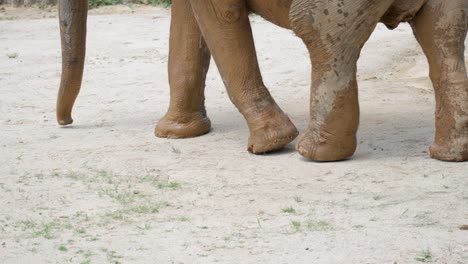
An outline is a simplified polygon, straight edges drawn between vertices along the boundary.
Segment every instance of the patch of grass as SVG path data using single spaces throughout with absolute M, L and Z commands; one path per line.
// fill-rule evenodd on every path
M 16 227 L 20 228 L 23 232 L 24 231 L 30 230 L 36 227 L 36 223 L 30 220 L 23 220 L 25 221 L 21 221 L 16 224 Z
M 18 222 L 15 226 L 21 229 L 21 231 L 26 232 L 30 237 L 35 238 L 44 238 L 49 240 L 51 239 L 55 239 L 57 235 L 66 230 L 73 230 L 74 228 L 71 223 L 67 222 L 62 219 L 57 219 L 52 221 L 43 223 L 36 223 L 30 220 L 26 220 Z
M 89 250 L 85 250 L 81 249 L 79 250 L 75 253 L 82 255 L 85 259 L 89 259 L 90 257 L 94 255 L 94 253 Z
M 95 236 L 90 236 L 85 240 L 89 242 L 98 241 L 99 239 L 99 238 Z
M 140 181 L 142 183 L 148 182 L 149 183 L 153 186 L 157 187 L 159 189 L 170 189 L 175 190 L 180 188 L 181 187 L 181 183 L 174 181 L 162 180 L 157 176 L 147 175 L 143 177 L 142 177 Z
M 41 224 L 33 222 L 32 220 L 26 220 L 18 222 L 15 226 L 15 227 L 19 228 L 21 231 L 26 232 L 32 237 L 35 238 L 41 237 L 49 240 L 55 238 L 55 235 L 58 231 L 69 227 L 63 225 L 59 222 L 57 221 L 53 221 L 45 223 L 41 223 Z
M 64 245 L 60 245 L 58 248 L 58 250 L 64 252 L 68 252 L 68 248 Z
M 79 173 L 74 171 L 68 171 L 68 172 L 63 174 L 63 175 L 64 176 L 71 179 L 76 180 L 83 180 L 84 177 Z M 62 174 L 57 172 L 53 172 L 55 173 L 53 174 L 55 177 L 59 177 L 62 176 Z
M 192 220 L 188 217 L 183 216 L 176 219 L 179 221 L 182 222 L 189 222 Z
M 119 255 L 117 255 L 116 251 L 110 250 L 104 248 L 104 249 L 101 250 L 106 253 L 106 257 L 109 263 L 117 264 L 122 263 L 118 260 L 120 259 L 124 258 L 123 257 Z
M 114 186 L 110 188 L 103 188 L 100 193 L 109 197 L 113 199 L 122 204 L 129 204 L 135 201 L 137 194 L 132 191 L 125 190 L 123 191 L 119 190 L 118 186 Z
M 39 9 L 44 10 L 48 7 L 48 4 L 44 3 L 40 3 L 38 6 Z
M 291 225 L 293 229 L 294 232 L 298 232 L 303 230 L 306 231 L 322 231 L 331 230 L 333 229 L 331 225 L 327 222 L 324 221 L 308 220 L 304 222 L 298 221 L 291 221 Z
M 306 226 L 308 230 L 313 231 L 323 231 L 332 229 L 331 225 L 328 222 L 322 221 L 309 220 L 306 222 Z
M 129 178 L 113 174 L 112 172 L 108 171 L 101 170 L 99 171 L 95 171 L 95 175 L 88 175 L 76 172 L 70 172 L 64 175 L 65 177 L 82 182 L 84 184 L 90 189 L 97 190 L 100 196 L 107 196 L 112 199 L 121 204 L 126 205 L 135 202 L 139 198 L 145 197 L 140 192 L 134 189 L 133 182 Z
M 122 0 L 88 0 L 89 9 L 90 8 L 96 8 L 101 6 L 112 5 L 121 4 L 123 3 Z
M 131 213 L 142 214 L 154 214 L 159 213 L 160 208 L 169 205 L 166 203 L 155 203 L 157 204 L 141 205 L 140 205 L 123 209 L 121 209 L 106 213 L 104 216 L 106 218 L 115 220 L 124 221 L 128 219 L 128 215 L 133 214 Z
M 80 221 L 89 222 L 90 220 L 90 218 L 88 214 L 82 211 L 80 211 L 76 212 L 73 216 L 73 218 L 78 219 L 82 220 Z
M 295 232 L 299 232 L 301 230 L 301 226 L 302 226 L 301 222 L 297 221 L 291 221 L 291 225 L 294 231 Z
M 78 228 L 74 231 L 78 234 L 85 234 L 86 233 L 86 229 L 82 228 Z
M 112 172 L 102 170 L 98 170 L 100 171 L 97 171 L 97 176 L 98 176 L 104 179 L 105 182 L 109 184 L 114 184 L 114 176 Z
M 427 249 L 420 252 L 419 252 L 415 258 L 416 261 L 422 262 L 426 263 L 434 261 L 433 260 L 433 255 L 429 248 Z
M 181 184 L 177 182 L 173 182 L 161 183 L 161 182 L 157 184 L 159 185 L 157 185 L 159 189 L 170 189 L 175 190 L 180 188 Z
M 284 209 L 283 207 L 282 212 L 292 214 L 296 213 L 296 210 L 291 206 L 285 208 Z
M 122 221 L 126 219 L 126 216 L 123 210 L 118 210 L 110 212 L 109 212 L 104 215 L 105 218 L 110 218 L 110 219 Z
M 163 192 L 159 189 L 164 189 L 175 190 L 181 188 L 181 183 L 174 181 L 165 180 L 161 182 L 159 172 L 142 177 L 133 177 L 133 175 L 119 175 L 107 170 L 101 170 L 89 169 L 89 172 L 74 171 L 62 173 L 63 172 L 56 172 L 51 176 L 68 178 L 82 183 L 92 191 L 98 195 L 102 196 L 106 202 L 112 202 L 116 206 L 111 209 L 95 213 L 84 211 L 77 211 L 72 214 L 50 219 L 43 223 L 39 221 L 35 222 L 27 219 L 16 224 L 15 229 L 20 232 L 29 239 L 36 238 L 54 239 L 58 240 L 62 235 L 62 233 L 72 234 L 81 241 L 88 239 L 87 241 L 93 241 L 92 231 L 95 227 L 108 228 L 115 228 L 115 225 L 126 224 L 138 224 L 138 228 L 146 230 L 152 228 L 150 224 L 144 223 L 152 223 L 155 214 L 159 213 L 164 208 L 170 206 L 167 202 L 156 200 L 154 195 Z M 187 222 L 191 220 L 188 217 L 174 218 L 170 219 L 175 222 Z M 59 241 L 56 245 L 56 250 L 62 243 L 71 251 L 70 245 Z M 89 258 L 80 256 L 79 260 L 86 262 Z M 145 190 L 144 194 L 139 190 Z M 0 225 L 0 233 L 2 228 Z
M 142 183 L 149 183 L 154 186 L 157 186 L 160 181 L 160 180 L 159 176 L 149 175 L 149 174 L 144 176 L 140 178 L 139 177 L 139 182 Z
M 161 204 L 156 204 L 152 205 L 142 205 L 135 207 L 129 209 L 129 213 L 130 212 L 141 214 L 152 214 L 159 213 L 160 207 L 161 209 Z
M 55 233 L 61 229 L 60 223 L 52 221 L 54 222 L 52 222 L 44 223 L 39 226 L 33 234 L 34 237 L 42 237 L 46 239 L 51 239 L 55 238 Z
M 133 204 L 147 195 L 140 192 L 136 188 L 142 184 L 150 183 L 153 186 L 159 189 L 168 189 L 175 190 L 181 188 L 181 183 L 174 181 L 161 181 L 159 176 L 151 175 L 147 175 L 142 177 L 138 177 L 136 181 L 134 177 L 128 177 L 120 175 L 116 175 L 109 171 L 102 170 L 96 171 L 94 175 L 88 175 L 76 172 L 70 172 L 64 176 L 81 182 L 88 186 L 89 189 L 96 190 L 100 196 L 107 196 L 110 198 L 123 205 Z
M 154 6 L 157 5 L 162 5 L 167 8 L 171 4 L 171 0 L 147 0 L 148 4 L 150 4 Z
M 12 16 L 11 16 L 8 16 L 4 17 L 0 17 L 0 21 L 9 21 L 14 20 L 17 18 Z
M 89 250 L 85 250 L 81 249 L 77 251 L 76 254 L 78 254 L 82 256 L 84 260 L 79 263 L 81 264 L 90 264 L 91 262 L 91 257 L 96 254 Z

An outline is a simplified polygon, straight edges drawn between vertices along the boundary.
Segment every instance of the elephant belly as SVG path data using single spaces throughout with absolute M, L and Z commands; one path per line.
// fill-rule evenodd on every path
M 261 0 L 247 0 L 247 2 L 251 11 L 256 13 L 264 18 L 269 21 L 281 27 L 289 29 L 291 28 L 290 26 L 289 13 L 290 7 L 293 0 L 267 0 L 269 1 Z
M 406 22 L 410 21 L 428 0 L 414 0 L 410 1 L 406 0 L 396 0 L 385 14 L 381 20 L 387 27 L 391 29 L 395 29 L 401 22 Z
M 267 20 L 275 24 L 284 28 L 291 29 L 289 15 L 289 11 L 293 0 L 271 0 L 267 1 L 263 0 L 247 0 L 247 2 L 251 11 L 261 16 Z M 406 22 L 410 21 L 428 0 L 396 0 L 382 18 L 381 22 L 385 24 L 388 28 L 393 29 L 397 27 L 402 22 Z

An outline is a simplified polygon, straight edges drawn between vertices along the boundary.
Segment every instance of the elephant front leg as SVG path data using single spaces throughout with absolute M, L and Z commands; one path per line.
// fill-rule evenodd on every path
M 351 64 L 342 67 L 330 68 L 329 71 L 315 67 L 313 67 L 314 74 L 311 94 L 310 117 L 309 126 L 300 136 L 296 147 L 299 153 L 305 157 L 315 161 L 337 161 L 347 159 L 353 155 L 357 144 L 356 135 L 359 123 L 359 112 L 358 95 L 356 77 L 356 70 L 353 64 L 356 59 L 352 59 Z M 342 63 L 338 59 L 337 63 Z
M 189 2 L 185 0 L 172 0 L 170 39 L 169 66 L 168 64 L 170 92 L 170 106 L 165 116 L 160 120 L 155 129 L 155 133 L 158 137 L 173 138 L 186 138 L 199 136 L 209 132 L 211 125 L 210 121 L 207 116 L 204 103 L 205 98 L 204 96 L 205 82 L 211 55 L 201 34 L 194 16 Z
M 258 64 L 245 0 L 191 0 L 190 2 L 203 35 L 209 48 L 213 55 L 228 91 L 230 98 L 246 119 L 250 130 L 250 136 L 248 146 L 248 150 L 254 153 L 263 153 L 281 149 L 293 140 L 298 134 L 296 128 L 275 102 L 263 83 Z
M 291 25 L 296 34 L 301 37 L 309 50 L 312 63 L 312 81 L 310 111 L 310 121 L 308 129 L 300 136 L 297 147 L 300 154 L 314 161 L 337 161 L 347 159 L 354 154 L 357 143 L 356 137 L 359 121 L 359 112 L 357 83 L 356 79 L 357 63 L 362 47 L 369 37 L 381 17 L 394 0 L 386 0 L 372 1 L 366 0 L 344 1 L 336 1 L 332 3 L 328 1 L 304 1 L 298 0 L 293 2 L 290 13 Z
M 436 102 L 436 127 L 435 142 L 430 148 L 431 158 L 447 161 L 468 161 L 468 79 L 465 65 L 464 50 L 464 43 L 467 35 L 468 25 L 468 2 L 464 0 L 429 0 L 411 23 L 416 37 L 428 59 L 430 68 L 430 76 L 435 90 Z

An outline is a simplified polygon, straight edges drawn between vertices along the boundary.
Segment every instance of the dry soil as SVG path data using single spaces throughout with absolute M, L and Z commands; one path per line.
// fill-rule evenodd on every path
M 301 158 L 291 146 L 279 153 L 254 157 L 246 151 L 248 130 L 244 120 L 229 100 L 214 63 L 211 68 L 207 82 L 207 109 L 213 124 L 212 132 L 199 138 L 180 140 L 157 139 L 153 134 L 154 125 L 164 114 L 168 105 L 167 58 L 170 11 L 160 8 L 118 6 L 92 11 L 89 21 L 88 54 L 83 88 L 74 111 L 75 124 L 61 129 L 55 122 L 55 100 L 60 78 L 61 61 L 58 24 L 55 10 L 23 9 L 3 9 L 0 16 L 0 263 L 361 263 L 416 263 L 423 262 L 468 264 L 468 231 L 459 228 L 468 223 L 468 163 L 446 163 L 430 159 L 428 153 L 434 132 L 434 100 L 426 61 L 408 26 L 404 24 L 392 32 L 380 25 L 365 47 L 359 65 L 360 98 L 362 117 L 359 133 L 359 147 L 353 159 L 338 163 L 314 163 Z M 280 105 L 301 131 L 307 126 L 310 70 L 307 51 L 299 38 L 253 15 L 252 20 L 260 64 L 267 85 Z

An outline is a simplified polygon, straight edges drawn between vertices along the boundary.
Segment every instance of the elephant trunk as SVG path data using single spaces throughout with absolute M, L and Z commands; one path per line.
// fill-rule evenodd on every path
M 57 120 L 60 125 L 67 125 L 73 122 L 71 115 L 72 109 L 81 87 L 84 67 L 86 44 L 87 16 L 88 8 L 88 1 L 84 0 L 59 0 L 59 13 L 62 53 L 62 69 L 61 82 L 57 100 L 57 107 L 56 112 L 57 116 Z

